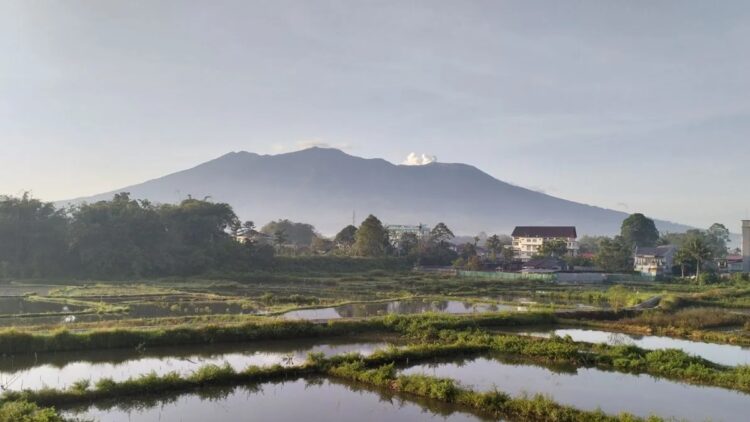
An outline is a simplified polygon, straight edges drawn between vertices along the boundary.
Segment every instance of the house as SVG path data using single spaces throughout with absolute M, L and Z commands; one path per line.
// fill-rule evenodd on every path
M 546 257 L 542 258 L 535 258 L 529 260 L 522 265 L 521 271 L 524 273 L 551 273 L 565 271 L 568 269 L 567 263 L 563 260 L 557 257 Z
M 659 276 L 666 275 L 668 276 L 672 274 L 672 269 L 674 265 L 674 259 L 677 249 L 675 245 L 664 245 L 666 246 L 648 247 L 637 247 L 635 252 L 634 261 L 634 270 L 644 275 Z
M 726 257 L 717 259 L 716 262 L 716 267 L 720 273 L 728 273 L 743 272 L 743 255 L 727 255 Z
M 512 233 L 512 247 L 517 257 L 526 262 L 539 252 L 540 247 L 546 242 L 554 240 L 561 240 L 566 242 L 568 255 L 577 256 L 579 247 L 578 245 L 576 228 L 573 226 L 517 226 Z
M 240 243 L 251 243 L 265 245 L 274 245 L 274 240 L 273 236 L 254 230 L 246 230 L 240 232 L 233 236 L 234 240 Z
M 412 233 L 420 240 L 427 237 L 430 233 L 430 229 L 425 225 L 421 224 L 415 225 L 394 225 L 390 224 L 385 226 L 385 228 L 389 234 L 389 238 L 392 244 L 396 245 L 403 235 L 407 233 Z

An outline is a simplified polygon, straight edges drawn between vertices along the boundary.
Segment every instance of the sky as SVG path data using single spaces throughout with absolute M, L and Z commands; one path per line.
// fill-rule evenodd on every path
M 0 195 L 28 191 L 45 200 L 60 200 L 112 190 L 187 168 L 234 150 L 273 154 L 318 145 L 340 148 L 353 155 L 384 158 L 394 163 L 461 162 L 473 165 L 502 180 L 567 199 L 702 227 L 718 221 L 739 232 L 739 219 L 749 217 L 748 166 L 750 154 L 750 1 L 541 1 L 537 0 L 313 1 L 50 1 L 3 0 L 0 4 Z

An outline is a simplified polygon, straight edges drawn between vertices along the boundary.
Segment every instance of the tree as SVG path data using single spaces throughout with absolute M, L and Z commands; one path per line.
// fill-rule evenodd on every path
M 35 199 L 27 192 L 19 198 L 7 196 L 0 196 L 0 278 L 13 276 L 20 277 L 27 277 L 46 276 L 59 274 L 62 268 L 66 268 L 68 247 L 67 242 L 69 221 L 63 210 L 58 210 L 50 203 L 45 203 Z
M 694 264 L 696 269 L 696 276 L 700 276 L 702 264 L 713 257 L 713 252 L 711 243 L 708 235 L 700 230 L 689 230 L 677 253 L 677 262 L 681 265 L 688 263 Z
M 599 251 L 595 257 L 594 261 L 599 267 L 608 272 L 625 271 L 633 271 L 633 250 L 631 244 L 621 236 L 617 236 L 613 239 L 605 238 L 600 242 Z
M 287 219 L 278 220 L 270 222 L 261 228 L 261 232 L 268 235 L 276 235 L 277 232 L 283 231 L 285 235 L 285 243 L 290 243 L 296 246 L 303 247 L 310 247 L 317 234 L 314 227 L 310 224 L 293 222 Z
M 489 237 L 485 242 L 485 247 L 491 252 L 492 256 L 492 260 L 494 263 L 497 259 L 497 254 L 502 251 L 503 247 L 502 243 L 499 236 L 495 234 Z
M 443 222 L 439 222 L 430 232 L 430 238 L 432 242 L 439 244 L 446 244 L 456 236 L 452 232 Z
M 407 256 L 414 255 L 418 253 L 419 245 L 419 239 L 416 233 L 406 232 L 401 235 L 397 242 L 397 246 L 398 254 L 403 256 Z
M 656 228 L 654 221 L 646 217 L 643 214 L 637 213 L 631 215 L 624 220 L 621 227 L 621 235 L 625 242 L 632 246 L 636 246 L 640 247 L 647 246 L 654 246 L 659 238 L 659 234 Z
M 582 254 L 587 253 L 592 254 L 596 254 L 599 250 L 599 245 L 604 238 L 607 238 L 604 236 L 592 236 L 584 235 L 578 242 L 579 248 L 579 252 Z
M 338 248 L 348 249 L 351 248 L 354 244 L 356 240 L 356 236 L 357 228 L 353 225 L 348 225 L 341 230 L 334 238 L 334 242 Z
M 463 243 L 465 244 L 461 245 L 461 249 L 459 255 L 463 258 L 467 260 L 471 257 L 476 256 L 477 256 L 477 251 L 476 246 L 472 243 Z
M 723 224 L 715 223 L 706 231 L 708 241 L 714 258 L 724 258 L 727 254 L 727 245 L 730 240 L 730 232 Z
M 551 239 L 543 242 L 538 251 L 538 255 L 546 257 L 561 257 L 567 254 L 568 250 L 567 243 L 565 240 L 559 239 Z
M 363 256 L 377 257 L 386 255 L 389 251 L 390 245 L 387 231 L 384 227 L 379 219 L 370 214 L 363 222 L 357 231 L 355 237 L 355 249 L 358 255 Z
M 503 248 L 502 253 L 503 261 L 506 266 L 512 263 L 515 259 L 515 251 L 512 247 L 508 246 L 507 246 Z
M 321 236 L 316 236 L 313 240 L 310 248 L 312 252 L 320 254 L 326 254 L 330 252 L 334 247 L 334 243 L 332 240 L 325 238 Z

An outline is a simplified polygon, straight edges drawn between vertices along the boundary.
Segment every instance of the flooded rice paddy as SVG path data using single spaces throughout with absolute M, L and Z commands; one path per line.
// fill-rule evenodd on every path
M 7 390 L 38 389 L 45 387 L 64 388 L 81 379 L 87 379 L 94 383 L 101 378 L 111 378 L 117 381 L 152 372 L 161 375 L 171 372 L 188 375 L 202 366 L 209 364 L 223 365 L 228 364 L 240 372 L 251 365 L 261 366 L 282 365 L 298 365 L 304 362 L 309 352 L 322 353 L 327 356 L 355 352 L 367 355 L 392 343 L 381 340 L 354 340 L 336 339 L 323 342 L 312 340 L 276 341 L 215 345 L 188 346 L 156 348 L 140 352 L 133 350 L 102 350 L 94 352 L 72 352 L 0 357 L 0 388 Z
M 524 311 L 529 308 L 522 306 L 482 303 L 474 303 L 451 300 L 399 300 L 386 302 L 348 304 L 336 307 L 296 310 L 285 313 L 281 315 L 284 319 L 297 320 L 320 320 L 367 317 L 392 314 L 416 314 L 430 312 L 452 314 L 468 314 L 494 312 L 511 312 Z
M 280 383 L 266 383 L 251 387 L 241 387 L 219 390 L 206 389 L 197 394 L 185 394 L 162 400 L 152 400 L 147 402 L 121 403 L 111 405 L 101 404 L 82 409 L 65 411 L 66 416 L 105 422 L 135 421 L 144 422 L 169 421 L 194 422 L 215 421 L 295 421 L 316 422 L 437 421 L 464 422 L 485 420 L 478 417 L 435 402 L 407 401 L 383 393 L 325 379 L 299 380 Z
M 718 344 L 687 340 L 662 336 L 636 335 L 596 330 L 572 328 L 554 329 L 525 332 L 524 334 L 547 337 L 554 335 L 562 337 L 569 336 L 575 341 L 594 343 L 604 343 L 612 345 L 634 345 L 648 350 L 667 349 L 678 349 L 692 355 L 698 356 L 716 363 L 730 366 L 750 364 L 750 348 L 726 344 Z
M 532 365 L 511 363 L 498 357 L 481 357 L 475 359 L 420 365 L 403 370 L 403 374 L 421 374 L 455 379 L 464 385 L 480 391 L 489 391 L 496 388 L 512 395 L 531 394 L 545 394 L 560 403 L 588 410 L 600 409 L 611 414 L 626 412 L 645 417 L 652 415 L 695 421 L 736 421 L 747 420 L 747 411 L 750 407 L 750 395 L 722 388 L 697 386 L 661 379 L 646 375 L 636 375 L 604 371 L 592 368 L 570 369 L 565 372 Z

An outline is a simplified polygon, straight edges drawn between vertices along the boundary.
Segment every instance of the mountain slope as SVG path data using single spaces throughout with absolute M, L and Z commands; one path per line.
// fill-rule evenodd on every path
M 576 225 L 580 234 L 610 234 L 618 232 L 625 213 L 582 204 L 557 198 L 500 181 L 474 167 L 463 164 L 434 163 L 422 166 L 394 165 L 382 159 L 365 159 L 348 155 L 336 149 L 313 148 L 301 151 L 276 155 L 261 155 L 245 152 L 233 152 L 190 169 L 107 193 L 65 202 L 93 201 L 111 198 L 115 192 L 128 191 L 135 198 L 149 199 L 154 202 L 175 202 L 189 195 L 199 198 L 210 196 L 213 200 L 230 203 L 240 217 L 261 224 L 281 217 L 313 224 L 323 233 L 332 234 L 351 222 L 353 210 L 359 220 L 373 213 L 386 223 L 399 224 L 434 223 L 443 221 L 457 233 L 473 234 L 483 230 L 489 233 L 509 233 L 515 225 Z M 687 227 L 657 220 L 657 225 L 661 231 L 683 231 Z

